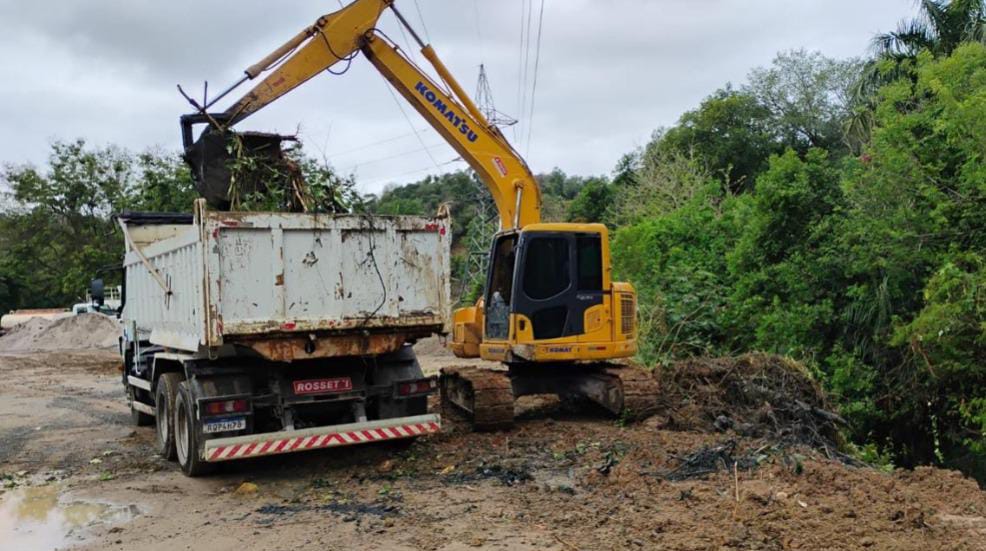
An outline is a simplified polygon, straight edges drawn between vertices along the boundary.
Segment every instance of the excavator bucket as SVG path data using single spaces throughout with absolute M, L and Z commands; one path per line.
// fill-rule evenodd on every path
M 276 203 L 278 197 L 283 197 L 285 210 L 299 211 L 304 209 L 296 201 L 294 190 L 301 183 L 301 172 L 297 165 L 286 156 L 283 147 L 284 141 L 295 141 L 294 137 L 258 132 L 221 132 L 208 127 L 197 140 L 185 149 L 184 159 L 191 169 L 196 189 L 212 208 L 218 210 L 236 210 L 238 204 L 255 200 L 262 195 L 269 195 Z

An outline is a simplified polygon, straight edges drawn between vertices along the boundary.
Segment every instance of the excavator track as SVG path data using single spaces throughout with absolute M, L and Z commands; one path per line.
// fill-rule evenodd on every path
M 455 367 L 442 369 L 440 383 L 443 404 L 452 405 L 469 416 L 475 430 L 484 431 L 510 428 L 513 424 L 513 405 L 516 397 L 535 394 L 557 394 L 561 396 L 581 396 L 597 403 L 614 415 L 632 419 L 642 418 L 654 412 L 658 407 L 660 385 L 653 373 L 636 364 L 604 363 L 544 367 L 535 365 L 515 366 L 509 371 L 475 367 Z
M 440 379 L 442 401 L 454 406 L 468 415 L 475 430 L 484 431 L 507 429 L 513 426 L 514 414 L 514 395 L 510 378 L 506 371 L 468 367 L 453 367 L 442 369 Z
M 622 413 L 632 418 L 637 419 L 650 415 L 658 409 L 658 402 L 660 395 L 660 384 L 653 372 L 637 365 L 629 364 L 608 364 L 603 369 L 604 373 L 617 379 L 622 389 L 623 398 Z

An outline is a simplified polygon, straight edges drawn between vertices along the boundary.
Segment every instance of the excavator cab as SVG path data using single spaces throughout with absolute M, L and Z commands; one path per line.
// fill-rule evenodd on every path
M 539 223 L 529 225 L 518 231 L 501 232 L 494 237 L 490 253 L 490 266 L 483 300 L 477 305 L 456 312 L 451 350 L 461 357 L 476 357 L 509 363 L 534 362 L 557 362 L 607 359 L 631 356 L 636 353 L 635 294 L 629 283 L 612 283 L 609 269 L 608 230 L 603 224 L 563 224 Z

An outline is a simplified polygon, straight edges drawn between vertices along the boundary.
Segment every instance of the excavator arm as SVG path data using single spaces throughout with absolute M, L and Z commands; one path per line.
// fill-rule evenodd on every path
M 363 53 L 383 76 L 462 157 L 488 187 L 499 212 L 501 230 L 516 229 L 540 222 L 541 194 L 536 181 L 526 164 L 496 127 L 488 122 L 437 56 L 431 46 L 423 43 L 390 0 L 357 0 L 338 11 L 325 15 L 258 62 L 246 69 L 241 80 L 201 108 L 199 113 L 182 117 L 183 137 L 186 147 L 190 146 L 192 124 L 208 122 L 228 129 L 320 73 L 337 65 L 351 63 L 356 54 Z M 395 14 L 401 25 L 406 27 L 439 77 L 438 83 L 418 67 L 375 26 L 380 16 L 388 6 Z M 263 77 L 253 88 L 221 113 L 209 113 L 208 109 L 242 83 Z

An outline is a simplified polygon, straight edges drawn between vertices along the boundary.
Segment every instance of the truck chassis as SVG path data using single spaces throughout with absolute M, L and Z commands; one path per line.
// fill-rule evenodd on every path
M 410 345 L 404 345 L 396 352 L 379 356 L 325 359 L 271 365 L 269 361 L 238 356 L 213 359 L 192 354 L 176 353 L 149 347 L 127 360 L 123 382 L 133 418 L 138 425 L 155 425 L 157 451 L 166 458 L 176 459 L 184 472 L 192 477 L 209 472 L 215 463 L 229 460 L 416 437 L 440 431 L 440 415 L 427 413 L 427 396 L 436 391 L 436 379 L 424 377 Z

